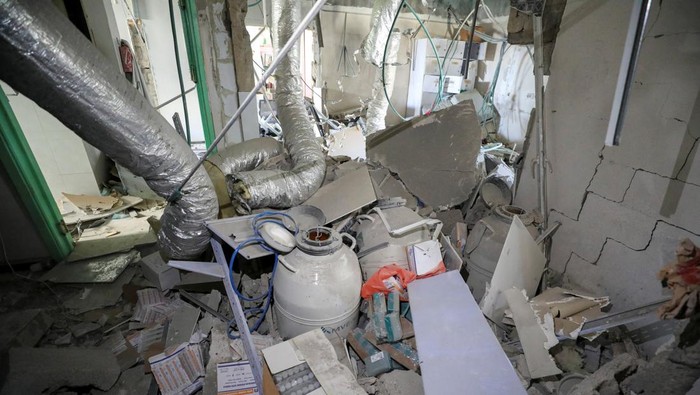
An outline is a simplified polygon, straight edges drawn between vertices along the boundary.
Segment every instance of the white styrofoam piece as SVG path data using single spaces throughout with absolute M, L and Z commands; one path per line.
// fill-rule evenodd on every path
M 512 365 L 505 354 L 464 281 L 458 271 L 450 271 L 439 275 L 414 281 L 408 285 L 409 296 L 424 388 L 425 395 L 464 394 L 498 395 L 503 394 L 526 394 L 518 378 Z
M 346 128 L 334 133 L 329 138 L 330 142 L 328 156 L 347 156 L 353 159 L 366 159 L 366 151 L 365 138 L 359 127 L 355 126 L 356 127 Z
M 540 248 L 518 216 L 514 216 L 513 220 L 505 241 L 491 282 L 480 304 L 484 314 L 496 322 L 500 322 L 507 304 L 503 291 L 514 287 L 525 290 L 528 297 L 533 297 L 536 290 L 546 263 L 546 259 Z

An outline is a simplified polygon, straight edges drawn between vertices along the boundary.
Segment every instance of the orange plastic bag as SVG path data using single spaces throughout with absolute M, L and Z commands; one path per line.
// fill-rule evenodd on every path
M 379 292 L 387 294 L 393 291 L 398 291 L 401 295 L 400 299 L 404 301 L 408 300 L 407 291 L 407 285 L 416 279 L 416 274 L 408 270 L 402 268 L 395 264 L 392 264 L 381 268 L 362 285 L 361 294 L 362 298 L 367 299 L 371 298 L 373 294 Z

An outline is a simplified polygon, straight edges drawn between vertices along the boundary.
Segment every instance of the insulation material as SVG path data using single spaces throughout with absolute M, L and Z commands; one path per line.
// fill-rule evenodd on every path
M 36 1 L 7 0 L 0 3 L 0 52 L 4 55 L 0 66 L 0 79 L 31 99 L 58 119 L 83 139 L 135 174 L 144 178 L 148 184 L 159 196 L 168 197 L 184 179 L 197 163 L 197 158 L 190 148 L 174 129 L 123 76 L 118 66 L 109 61 L 52 4 Z M 164 254 L 174 258 L 187 259 L 198 255 L 208 247 L 210 236 L 203 221 L 214 219 L 217 213 L 217 201 L 211 182 L 202 167 L 193 176 L 182 191 L 182 198 L 167 206 L 161 219 L 160 246 Z
M 263 137 L 249 140 L 236 144 L 228 146 L 209 156 L 207 160 L 215 166 L 224 174 L 231 174 L 236 172 L 253 170 L 262 164 L 268 159 L 278 155 L 283 154 L 283 145 L 278 141 L 269 137 Z
M 386 47 L 386 43 L 390 36 L 390 30 L 394 18 L 399 11 L 402 1 L 400 0 L 378 0 L 373 2 L 373 7 L 370 32 L 361 44 L 360 50 L 363 57 L 366 61 L 380 67 L 383 61 L 384 52 Z
M 280 64 L 275 74 L 277 84 L 276 93 L 277 115 L 284 132 L 284 143 L 293 164 L 292 171 L 270 170 L 246 172 L 237 172 L 226 177 L 231 200 L 239 202 L 246 209 L 263 207 L 286 208 L 301 204 L 317 190 L 323 182 L 326 168 L 324 155 L 320 143 L 317 139 L 315 129 L 308 116 L 303 96 L 303 91 L 299 77 L 300 73 L 299 46 L 297 42 Z M 301 0 L 273 1 L 272 13 L 273 29 L 273 42 L 276 54 L 282 48 L 292 35 L 294 30 L 300 22 Z
M 376 70 L 375 75 L 375 80 L 373 86 L 373 96 L 368 105 L 366 117 L 366 134 L 371 134 L 386 128 L 385 119 L 389 104 L 389 100 L 387 96 L 391 97 L 397 67 L 393 65 L 397 60 L 400 43 L 401 34 L 399 30 L 395 29 L 391 34 L 387 50 L 386 61 L 382 79 L 382 72 L 381 68 Z

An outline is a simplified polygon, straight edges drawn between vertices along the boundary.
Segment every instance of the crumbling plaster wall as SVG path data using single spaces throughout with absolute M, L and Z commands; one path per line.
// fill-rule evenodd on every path
M 665 294 L 655 276 L 661 266 L 669 261 L 679 240 L 687 236 L 696 243 L 700 242 L 700 160 L 697 156 L 700 134 L 700 9 L 694 0 L 669 0 L 653 3 L 630 97 L 620 147 L 604 146 L 604 142 L 632 1 L 569 0 L 553 56 L 545 103 L 548 157 L 551 164 L 548 189 L 550 221 L 560 221 L 563 225 L 553 238 L 551 267 L 579 285 L 610 295 L 616 312 L 660 299 Z M 528 208 L 537 208 L 537 188 L 531 170 L 534 148 L 533 142 L 528 153 L 516 202 Z

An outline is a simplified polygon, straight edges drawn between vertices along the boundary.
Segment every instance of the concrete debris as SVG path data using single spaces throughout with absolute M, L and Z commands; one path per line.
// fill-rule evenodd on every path
M 158 251 L 143 258 L 141 262 L 141 267 L 144 277 L 150 281 L 155 286 L 162 291 L 174 288 L 180 281 L 180 271 L 169 266 L 164 262 Z
M 153 376 L 145 372 L 142 366 L 138 366 L 122 372 L 117 382 L 112 389 L 111 389 L 104 395 L 144 395 L 148 394 L 149 389 L 153 380 Z
M 589 373 L 593 373 L 600 367 L 601 353 L 601 345 L 596 345 L 586 344 L 584 347 L 584 370 Z
M 424 117 L 419 117 L 386 129 L 367 138 L 368 156 L 370 160 L 380 163 L 399 176 L 408 189 L 427 205 L 435 207 L 452 207 L 467 200 L 478 183 L 478 171 L 476 160 L 479 153 L 481 138 L 481 128 L 472 102 L 468 100 Z
M 573 387 L 570 392 L 570 395 L 597 395 L 618 394 L 621 392 L 620 383 L 634 372 L 645 363 L 628 354 L 623 354 L 616 357 L 611 361 Z
M 3 314 L 0 317 L 0 350 L 5 350 L 10 347 L 33 347 L 38 343 L 53 323 L 52 317 L 45 313 L 40 309 L 32 309 Z
M 121 370 L 115 358 L 108 349 L 72 348 L 11 348 L 9 352 L 9 374 L 0 394 L 4 395 L 25 394 L 37 394 L 49 392 L 62 387 L 82 387 L 93 386 L 104 391 L 109 390 L 115 383 L 119 377 Z
M 72 336 L 72 334 L 73 333 L 69 332 L 62 336 L 61 336 L 54 341 L 54 345 L 60 346 L 63 345 L 67 345 L 71 344 Z
M 688 393 L 700 377 L 700 315 L 696 314 L 687 324 L 671 349 L 660 353 L 653 357 L 647 365 L 641 367 L 632 375 L 623 382 L 621 386 L 626 393 L 638 393 L 653 394 L 658 393 L 673 394 L 677 393 L 681 394 Z
M 97 330 L 102 327 L 100 324 L 96 323 L 87 322 L 83 322 L 72 326 L 70 328 L 71 333 L 77 338 L 79 338 L 89 333 Z
M 122 287 L 130 282 L 136 273 L 136 268 L 127 268 L 114 282 L 107 284 L 96 284 L 86 287 L 78 294 L 70 298 L 63 303 L 65 307 L 72 310 L 76 314 L 81 314 L 93 310 L 108 306 L 113 306 L 118 302 L 122 295 Z
M 381 375 L 376 382 L 377 394 L 386 395 L 398 394 L 405 395 L 423 395 L 424 393 L 421 376 L 412 371 L 393 370 L 394 371 Z
M 41 281 L 48 281 L 56 283 L 110 283 L 116 280 L 129 264 L 140 259 L 140 255 L 138 251 L 133 250 L 127 253 L 121 253 L 106 255 L 101 257 L 74 262 L 66 262 L 60 263 L 47 273 L 41 277 Z
M 565 372 L 579 372 L 583 371 L 584 361 L 579 349 L 576 345 L 567 342 L 566 344 L 561 344 L 553 349 L 551 351 L 558 366 Z

